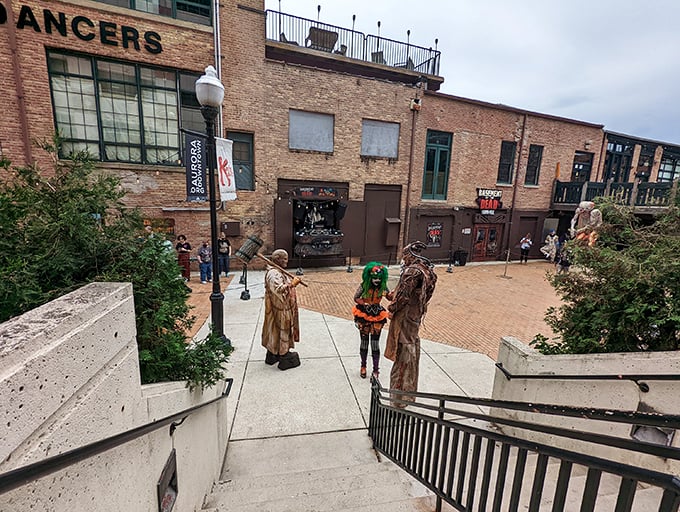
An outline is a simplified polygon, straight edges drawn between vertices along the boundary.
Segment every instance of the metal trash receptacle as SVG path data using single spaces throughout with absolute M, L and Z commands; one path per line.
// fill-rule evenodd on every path
M 458 251 L 454 251 L 453 257 L 454 265 L 457 266 L 465 266 L 466 262 L 467 262 L 468 252 L 466 251 L 460 250 L 456 250 Z

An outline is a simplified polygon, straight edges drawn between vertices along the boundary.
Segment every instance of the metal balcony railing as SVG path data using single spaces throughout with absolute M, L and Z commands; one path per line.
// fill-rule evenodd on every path
M 362 61 L 418 72 L 423 74 L 438 75 L 441 52 L 435 49 L 422 47 L 373 35 L 366 35 L 360 32 L 271 10 L 266 10 L 266 40 L 277 41 L 322 52 L 340 55 Z
M 577 205 L 581 201 L 591 201 L 597 197 L 612 197 L 619 204 L 638 207 L 669 207 L 671 199 L 673 183 L 633 183 L 627 182 L 623 183 L 615 182 L 606 183 L 598 182 L 564 182 L 556 181 L 553 196 L 553 204 Z
M 677 512 L 680 504 L 680 480 L 674 475 L 650 470 L 594 455 L 590 451 L 578 452 L 557 447 L 577 440 L 591 446 L 622 451 L 634 462 L 643 454 L 680 461 L 680 448 L 649 443 L 598 433 L 603 427 L 592 426 L 595 432 L 561 425 L 559 421 L 545 421 L 550 417 L 574 418 L 596 424 L 626 424 L 674 430 L 680 427 L 680 417 L 648 413 L 572 407 L 425 393 L 395 393 L 381 387 L 377 380 L 372 379 L 369 432 L 375 448 L 432 491 L 437 497 L 436 511 L 440 511 L 444 501 L 459 511 L 548 510 L 555 512 L 609 510 L 620 512 Z M 531 441 L 521 432 L 538 434 L 552 440 L 549 444 Z M 511 429 L 519 435 L 506 435 L 493 426 Z M 514 411 L 521 411 L 522 416 L 537 419 L 517 420 Z

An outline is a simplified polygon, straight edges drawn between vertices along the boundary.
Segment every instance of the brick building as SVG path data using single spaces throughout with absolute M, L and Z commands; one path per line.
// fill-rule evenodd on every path
M 429 242 L 429 256 L 446 262 L 456 251 L 468 252 L 470 260 L 503 259 L 508 248 L 513 253 L 521 234 L 531 232 L 539 240 L 549 228 L 565 230 L 575 205 L 556 205 L 556 184 L 614 178 L 633 182 L 639 174 L 611 170 L 647 164 L 658 176 L 663 155 L 678 148 L 657 143 L 649 156 L 651 140 L 625 146 L 631 157 L 622 164 L 602 126 L 441 94 L 437 51 L 265 10 L 263 0 L 225 1 L 214 14 L 209 0 L 166 0 L 156 3 L 125 0 L 0 2 L 0 62 L 6 71 L 0 79 L 3 115 L 0 119 L 0 147 L 4 156 L 19 164 L 35 161 L 48 172 L 49 159 L 31 144 L 33 139 L 48 138 L 58 128 L 65 137 L 65 150 L 87 148 L 101 160 L 100 167 L 121 177 L 129 206 L 141 208 L 146 218 L 176 234 L 185 233 L 194 244 L 210 235 L 208 204 L 187 202 L 181 128 L 203 132 L 205 128 L 193 87 L 206 65 L 216 64 L 226 91 L 218 134 L 234 140 L 234 163 L 238 200 L 224 202 L 217 215 L 237 248 L 251 234 L 264 239 L 264 253 L 283 246 L 303 265 L 344 264 L 347 258 L 395 260 L 402 244 L 415 238 Z

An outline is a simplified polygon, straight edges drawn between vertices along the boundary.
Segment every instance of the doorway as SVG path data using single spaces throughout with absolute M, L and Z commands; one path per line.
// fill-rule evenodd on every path
M 500 253 L 500 242 L 502 238 L 502 234 L 503 228 L 501 224 L 483 224 L 474 226 L 474 238 L 472 258 L 473 261 L 478 261 L 497 260 Z

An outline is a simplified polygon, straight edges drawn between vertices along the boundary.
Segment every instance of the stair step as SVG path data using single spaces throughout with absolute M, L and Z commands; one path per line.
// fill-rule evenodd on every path
M 243 482 L 233 482 L 221 483 L 214 490 L 214 495 L 227 497 L 229 502 L 233 504 L 246 504 L 263 503 L 284 498 L 292 499 L 352 491 L 357 491 L 368 488 L 378 489 L 395 485 L 401 485 L 406 491 L 408 487 L 404 480 L 404 472 L 398 469 L 390 470 L 380 470 L 358 471 L 358 468 L 342 468 L 333 472 L 326 470 L 319 472 L 308 472 L 296 475 L 287 475 L 286 483 L 278 483 L 270 482 L 268 478 L 259 478 L 261 486 L 254 486 L 252 480 L 243 485 Z
M 264 501 L 245 503 L 235 503 L 232 493 L 226 493 L 222 495 L 214 494 L 210 498 L 215 498 L 217 502 L 208 504 L 219 512 L 226 512 L 236 510 L 240 512 L 328 512 L 355 508 L 364 504 L 370 505 L 373 511 L 378 505 L 391 504 L 389 510 L 395 510 L 393 503 L 411 499 L 405 483 L 383 484 L 377 487 L 373 485 L 357 489 L 345 489 L 308 495 L 304 490 L 292 495 L 289 491 L 286 496 L 280 496 Z
M 253 492 L 258 490 L 297 484 L 302 481 L 307 481 L 312 479 L 321 480 L 357 477 L 389 471 L 393 471 L 397 466 L 391 463 L 380 463 L 376 461 L 374 463 L 358 465 L 332 467 L 312 470 L 305 470 L 288 473 L 265 475 L 258 475 L 250 477 L 240 476 L 230 480 L 228 470 L 224 476 L 228 477 L 218 482 L 215 487 L 216 491 L 232 492 L 246 490 Z

